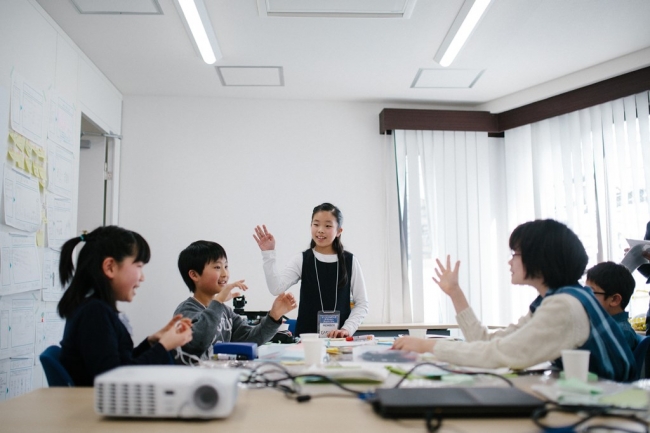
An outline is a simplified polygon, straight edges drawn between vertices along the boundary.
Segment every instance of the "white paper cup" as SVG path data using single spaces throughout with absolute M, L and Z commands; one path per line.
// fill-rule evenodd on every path
M 300 335 L 301 341 L 310 340 L 319 339 L 320 337 L 318 333 L 303 333 L 301 334 Z
M 409 329 L 408 329 L 410 337 L 411 336 L 421 338 L 426 338 L 427 330 L 428 329 L 422 328 L 411 328 Z
M 587 383 L 588 376 L 589 360 L 590 352 L 587 350 L 563 350 L 561 353 L 565 379 L 576 379 Z
M 322 361 L 323 357 L 323 351 L 324 346 L 323 344 L 323 340 L 317 338 L 302 339 L 302 344 L 304 349 L 305 361 L 306 366 L 316 365 L 320 365 Z

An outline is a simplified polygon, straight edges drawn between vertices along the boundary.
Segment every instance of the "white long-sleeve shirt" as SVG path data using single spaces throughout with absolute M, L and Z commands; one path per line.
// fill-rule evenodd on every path
M 574 349 L 583 345 L 590 336 L 590 322 L 584 307 L 578 299 L 568 294 L 558 294 L 545 298 L 534 314 L 530 313 L 520 318 L 518 322 L 498 331 L 490 333 L 480 322 L 471 308 L 467 308 L 459 313 L 456 318 L 466 340 L 465 342 L 445 341 L 438 341 L 433 350 L 434 355 L 439 359 L 453 364 L 486 368 L 508 367 L 515 369 L 524 369 L 543 362 L 555 360 L 561 356 L 561 351 L 565 349 Z
M 302 271 L 303 257 L 302 253 L 293 256 L 285 268 L 279 273 L 276 264 L 276 253 L 274 249 L 267 251 L 262 251 L 263 263 L 263 267 L 268 288 L 271 293 L 276 296 L 282 293 L 295 284 L 301 279 Z M 350 291 L 354 305 L 348 318 L 343 325 L 341 329 L 346 329 L 350 335 L 354 334 L 367 314 L 369 306 L 364 279 L 360 264 L 356 257 L 353 254 L 352 272 L 350 279 Z M 312 251 L 317 260 L 327 263 L 333 263 L 338 261 L 338 256 L 335 254 L 322 254 L 313 250 Z

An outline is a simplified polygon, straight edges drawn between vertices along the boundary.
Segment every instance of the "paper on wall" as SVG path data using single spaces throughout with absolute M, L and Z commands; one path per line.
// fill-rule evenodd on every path
M 52 192 L 67 198 L 72 198 L 74 175 L 74 154 L 70 151 L 59 145 L 48 140 L 47 159 L 47 189 Z
M 12 167 L 7 163 L 4 172 L 4 195 L 5 223 L 10 226 L 32 233 L 36 232 L 40 226 L 41 222 L 41 200 L 38 180 L 34 177 Z
M 40 289 L 42 284 L 42 278 L 35 236 L 34 234 L 0 233 L 0 246 L 1 244 L 0 258 L 2 266 L 0 276 L 2 280 L 0 287 L 0 296 L 16 293 L 31 291 Z
M 70 199 L 53 195 L 48 195 L 46 199 L 47 205 L 47 236 L 49 248 L 60 251 L 63 243 L 72 237 L 72 202 Z

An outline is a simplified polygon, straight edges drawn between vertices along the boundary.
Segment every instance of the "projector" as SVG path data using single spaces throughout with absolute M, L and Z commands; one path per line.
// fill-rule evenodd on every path
M 119 367 L 96 377 L 94 382 L 95 410 L 97 414 L 113 417 L 185 418 L 224 418 L 230 415 L 236 402 L 238 389 L 237 385 L 241 372 L 230 369 L 206 369 L 198 367 L 178 366 L 131 366 Z

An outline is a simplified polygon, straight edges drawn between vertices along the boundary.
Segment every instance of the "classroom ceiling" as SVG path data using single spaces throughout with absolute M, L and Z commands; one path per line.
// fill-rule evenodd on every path
M 36 0 L 42 7 L 124 95 L 199 96 L 203 97 L 367 101 L 458 107 L 476 107 L 590 68 L 599 69 L 597 81 L 650 65 L 650 0 L 494 0 L 461 52 L 449 68 L 443 68 L 433 59 L 463 4 L 463 0 L 416 0 L 409 18 L 274 17 L 259 11 L 265 7 L 265 0 L 204 0 L 224 57 L 214 65 L 206 65 L 194 48 L 173 0 L 140 0 L 159 5 L 161 14 L 145 15 L 121 14 L 80 14 L 72 0 Z M 257 72 L 253 69 L 222 69 L 221 77 L 215 67 L 281 67 L 282 86 L 224 86 L 224 82 L 238 83 L 238 72 Z M 634 65 L 619 60 L 634 57 Z M 417 77 L 422 88 L 412 87 Z M 277 76 L 279 69 L 264 70 Z M 575 87 L 591 83 L 576 82 Z M 438 88 L 452 85 L 460 88 Z

